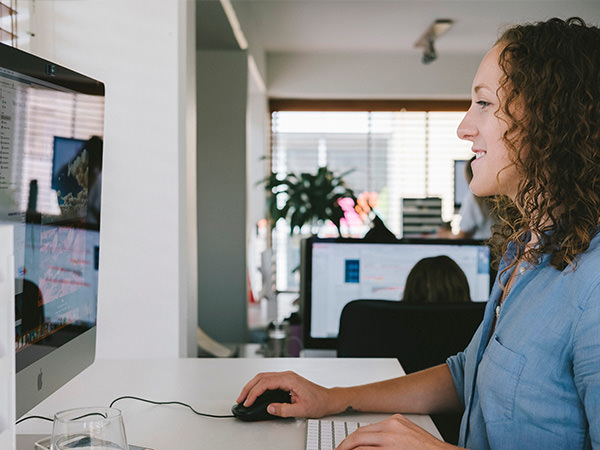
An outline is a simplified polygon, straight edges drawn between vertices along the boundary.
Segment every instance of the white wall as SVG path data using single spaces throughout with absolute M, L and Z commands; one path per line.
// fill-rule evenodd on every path
M 106 107 L 100 265 L 97 357 L 136 358 L 176 357 L 195 353 L 196 299 L 195 211 L 194 207 L 195 129 L 194 53 L 193 2 L 174 0 L 31 0 L 19 2 L 19 9 L 29 8 L 31 16 L 29 28 L 34 34 L 28 45 L 31 52 L 103 81 L 106 86 Z

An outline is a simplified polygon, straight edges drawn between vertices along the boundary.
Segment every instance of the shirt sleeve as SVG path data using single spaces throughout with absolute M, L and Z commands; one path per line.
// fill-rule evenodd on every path
M 583 309 L 574 333 L 573 350 L 573 368 L 574 378 L 578 393 L 583 405 L 588 423 L 591 442 L 594 449 L 600 449 L 600 286 L 596 286 L 592 291 Z
M 450 370 L 457 393 L 460 400 L 464 408 L 465 405 L 464 388 L 464 377 L 465 353 L 461 352 L 457 354 L 448 358 L 446 362 Z

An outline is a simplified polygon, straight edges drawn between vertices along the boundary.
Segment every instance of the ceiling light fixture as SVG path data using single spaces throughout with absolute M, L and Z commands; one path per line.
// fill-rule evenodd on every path
M 437 54 L 434 45 L 437 38 L 444 34 L 450 29 L 454 22 L 452 19 L 437 19 L 431 24 L 420 38 L 415 42 L 415 47 L 424 47 L 422 61 L 425 64 L 429 64 L 437 58 Z

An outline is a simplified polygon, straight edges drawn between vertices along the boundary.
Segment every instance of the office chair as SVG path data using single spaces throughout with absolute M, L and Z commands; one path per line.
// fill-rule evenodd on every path
M 345 305 L 341 314 L 338 337 L 338 357 L 393 357 L 397 358 L 407 374 L 443 363 L 448 357 L 461 351 L 466 347 L 483 318 L 485 303 L 476 302 L 470 303 L 411 304 L 398 301 L 384 300 L 354 300 Z M 445 442 L 457 444 L 461 413 L 431 415 Z

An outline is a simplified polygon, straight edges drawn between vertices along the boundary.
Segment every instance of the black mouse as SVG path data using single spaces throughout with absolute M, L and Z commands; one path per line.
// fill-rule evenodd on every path
M 267 406 L 271 403 L 291 403 L 290 393 L 280 389 L 268 390 L 258 396 L 252 405 L 246 407 L 241 403 L 234 405 L 231 410 L 236 417 L 244 421 L 255 421 L 275 419 L 280 419 L 281 417 L 272 415 L 267 412 Z

